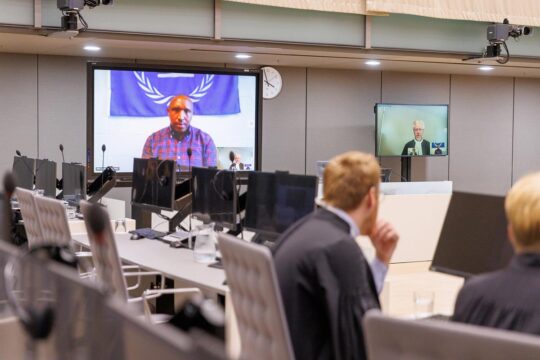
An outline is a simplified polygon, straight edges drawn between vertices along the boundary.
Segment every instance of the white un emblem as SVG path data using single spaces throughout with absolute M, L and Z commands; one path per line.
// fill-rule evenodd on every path
M 145 72 L 140 72 L 134 71 L 133 73 L 137 80 L 138 85 L 148 98 L 152 99 L 153 102 L 157 104 L 164 104 L 169 102 L 177 94 L 171 95 L 163 95 L 152 83 L 150 79 L 145 74 Z M 199 101 L 207 94 L 213 83 L 215 74 L 205 74 L 201 81 L 189 95 L 194 104 Z M 157 78 L 171 78 L 194 77 L 194 74 L 178 73 L 159 73 Z

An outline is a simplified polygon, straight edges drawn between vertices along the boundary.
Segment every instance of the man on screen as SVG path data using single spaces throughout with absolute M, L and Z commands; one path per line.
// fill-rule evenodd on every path
M 402 154 L 404 156 L 410 156 L 429 155 L 430 142 L 424 139 L 423 137 L 425 126 L 424 122 L 420 120 L 415 120 L 412 127 L 413 129 L 414 139 L 406 143 L 403 149 Z
M 148 137 L 145 143 L 142 154 L 142 158 L 154 158 L 176 160 L 180 169 L 186 169 L 190 166 L 207 167 L 213 167 L 217 166 L 217 150 L 213 140 L 210 135 L 190 125 L 193 114 L 193 102 L 188 96 L 182 95 L 178 95 L 171 100 L 167 109 L 170 122 L 169 126 L 155 132 Z

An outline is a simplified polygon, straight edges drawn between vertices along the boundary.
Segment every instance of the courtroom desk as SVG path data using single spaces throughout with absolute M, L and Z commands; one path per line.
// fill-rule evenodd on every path
M 429 271 L 430 261 L 422 262 L 390 264 L 389 269 L 384 285 L 383 290 L 380 295 L 381 303 L 384 313 L 395 316 L 409 316 L 414 315 L 414 300 L 413 295 L 415 290 L 426 290 L 433 291 L 435 295 L 434 300 L 434 313 L 449 315 L 453 313 L 454 306 L 457 295 L 464 282 L 464 278 Z
M 225 277 L 224 271 L 220 269 L 211 268 L 206 264 L 201 264 L 194 261 L 192 250 L 179 248 L 172 248 L 165 243 L 157 240 L 144 239 L 134 240 L 130 240 L 131 233 L 115 233 L 115 238 L 120 258 L 126 263 L 138 265 L 147 270 L 162 272 L 167 277 L 181 281 L 189 286 L 194 286 L 199 288 L 204 292 L 209 292 L 224 295 L 228 292 L 228 287 L 223 284 Z M 78 235 L 73 235 L 73 239 L 78 243 L 89 248 L 89 243 L 87 235 L 80 234 Z
M 72 236 L 85 234 L 87 233 L 85 223 L 83 219 L 74 218 L 76 219 L 69 219 L 68 222 L 70 230 Z M 126 225 L 126 231 L 130 231 L 135 230 L 136 226 L 136 220 L 129 218 L 124 218 L 120 220 L 124 220 Z M 114 231 L 116 225 L 115 220 L 111 220 L 111 226 Z
M 228 286 L 224 285 L 225 275 L 224 270 L 208 267 L 208 265 L 195 262 L 192 250 L 177 248 L 172 248 L 167 244 L 161 241 L 148 239 L 130 240 L 131 233 L 114 233 L 119 255 L 123 262 L 130 264 L 138 265 L 145 270 L 161 272 L 167 277 L 175 280 L 175 288 L 180 281 L 182 287 L 198 287 L 205 295 L 214 297 L 218 295 L 225 297 L 226 336 L 226 348 L 230 358 L 238 358 L 240 351 L 240 342 L 234 310 L 228 294 L 229 290 Z M 85 247 L 89 247 L 89 241 L 86 234 L 73 235 L 74 241 Z

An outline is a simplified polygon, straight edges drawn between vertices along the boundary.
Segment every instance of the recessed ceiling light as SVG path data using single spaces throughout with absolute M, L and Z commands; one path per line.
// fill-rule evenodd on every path
M 365 61 L 365 64 L 369 66 L 376 66 L 380 65 L 380 61 L 376 60 L 369 60 Z
M 84 50 L 91 51 L 100 51 L 101 49 L 100 47 L 91 45 L 86 45 L 88 46 L 84 46 Z
M 494 70 L 494 67 L 490 66 L 482 66 L 478 68 L 479 70 L 484 71 L 490 71 Z
M 251 55 L 247 54 L 237 54 L 234 56 L 238 59 L 248 59 L 252 57 Z

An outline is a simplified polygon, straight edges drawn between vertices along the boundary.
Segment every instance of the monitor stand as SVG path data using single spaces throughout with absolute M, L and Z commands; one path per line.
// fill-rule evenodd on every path
M 401 173 L 402 179 L 406 179 L 404 180 L 411 183 L 411 175 L 412 171 L 411 168 L 412 158 L 410 157 L 402 157 L 401 160 Z

